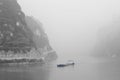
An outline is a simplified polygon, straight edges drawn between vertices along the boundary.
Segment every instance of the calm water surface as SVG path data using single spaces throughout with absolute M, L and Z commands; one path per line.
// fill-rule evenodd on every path
M 76 60 L 76 65 L 74 66 L 70 66 L 62 68 L 58 68 L 57 69 L 56 64 L 60 62 L 47 64 L 41 65 L 24 65 L 20 66 L 20 65 L 0 66 L 0 80 L 120 80 L 120 62 L 115 60 L 107 59 L 108 60 L 102 59 L 101 60 L 97 59 L 89 58 L 91 59 L 86 58 L 88 59 L 83 58 L 82 60 L 81 58 L 81 62 L 77 61 Z

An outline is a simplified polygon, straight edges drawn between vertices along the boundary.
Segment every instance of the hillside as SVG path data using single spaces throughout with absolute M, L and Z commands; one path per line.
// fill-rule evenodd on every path
M 20 6 L 17 2 L 17 0 L 0 0 L 0 58 L 3 59 L 17 59 L 26 58 L 30 59 L 35 58 L 39 58 L 45 53 L 51 51 L 53 51 L 52 47 L 50 46 L 49 41 L 47 35 L 44 30 L 42 25 L 39 21 L 32 17 L 28 16 L 25 15 L 23 11 L 22 11 Z

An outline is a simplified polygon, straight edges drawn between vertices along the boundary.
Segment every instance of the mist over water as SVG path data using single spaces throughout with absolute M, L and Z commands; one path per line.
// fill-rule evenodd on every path
M 98 40 L 94 49 L 96 49 L 94 51 L 96 52 L 94 53 L 95 55 L 104 56 L 115 56 L 113 57 L 119 56 L 120 50 L 119 51 L 120 43 L 120 36 L 119 38 L 120 32 L 120 26 L 119 28 L 120 24 L 120 21 L 118 16 L 117 20 L 113 20 L 112 22 L 107 25 L 105 26 L 107 27 L 101 27 L 103 28 L 99 29 L 98 34 Z
M 120 51 L 119 49 L 120 47 L 120 36 L 119 38 L 120 32 L 120 1 L 118 0 L 18 0 L 22 8 L 22 10 L 27 14 L 25 15 L 30 15 L 34 17 L 40 21 L 43 25 L 43 27 L 47 34 L 51 45 L 58 55 L 58 60 L 52 63 L 34 64 L 22 64 L 12 64 L 0 65 L 0 80 L 54 80 L 119 80 L 120 78 L 120 64 L 119 59 L 116 59 L 116 56 L 118 56 Z M 62 64 L 67 63 L 68 60 L 73 60 L 75 63 L 75 65 L 69 66 L 62 68 L 57 67 L 57 64 L 61 64 L 59 62 L 63 61 Z M 102 57 L 105 55 L 110 56 L 110 58 Z M 90 56 L 103 56 L 101 57 L 92 57 Z
M 19 0 L 19 2 L 21 5 L 23 10 L 26 14 L 31 15 L 35 17 L 40 20 L 43 24 L 50 41 L 50 42 L 53 47 L 57 52 L 60 58 L 61 57 L 65 56 L 72 57 L 76 57 L 84 55 L 89 55 L 93 54 L 93 53 L 97 43 L 98 46 L 100 42 L 101 45 L 103 43 L 99 41 L 101 40 L 106 41 L 107 39 L 105 35 L 111 34 L 109 35 L 114 36 L 115 34 L 117 38 L 116 32 L 119 32 L 119 17 L 120 11 L 119 0 L 83 0 L 85 1 L 77 0 L 36 0 L 32 1 L 26 0 Z M 112 34 L 111 32 L 112 30 Z

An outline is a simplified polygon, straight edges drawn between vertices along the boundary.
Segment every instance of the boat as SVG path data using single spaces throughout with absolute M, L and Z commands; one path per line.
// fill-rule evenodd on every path
M 58 64 L 57 67 L 64 67 L 68 65 L 65 64 Z
M 74 61 L 70 60 L 69 59 L 68 63 L 64 64 L 58 64 L 57 67 L 63 67 L 70 66 L 74 66 L 75 65 Z

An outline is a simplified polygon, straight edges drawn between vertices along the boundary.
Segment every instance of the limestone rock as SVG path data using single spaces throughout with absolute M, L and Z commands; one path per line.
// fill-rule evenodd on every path
M 29 51 L 30 51 L 31 48 L 35 48 L 35 45 L 32 39 L 32 35 L 33 36 L 31 31 L 27 26 L 25 20 L 25 14 L 21 11 L 21 7 L 19 5 L 16 0 L 0 0 L 0 51 L 2 50 L 7 51 L 11 50 L 12 51 L 17 52 L 21 50 L 24 52 Z

